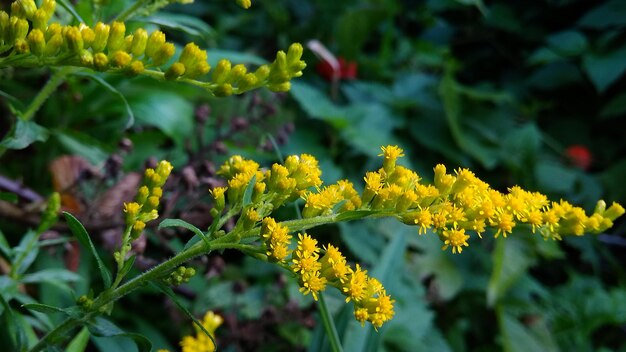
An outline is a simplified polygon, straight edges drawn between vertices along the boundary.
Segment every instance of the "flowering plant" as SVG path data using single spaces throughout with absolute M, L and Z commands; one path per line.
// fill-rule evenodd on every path
M 158 227 L 183 227 L 196 235 L 170 258 L 139 274 L 131 274 L 135 259 L 133 247 L 149 225 L 157 219 L 166 183 L 174 169 L 167 160 L 147 169 L 133 201 L 124 204 L 124 232 L 114 253 L 114 276 L 96 249 L 90 235 L 78 219 L 68 212 L 64 214 L 69 230 L 97 262 L 102 281 L 102 290 L 93 289 L 76 298 L 75 304 L 60 306 L 44 305 L 28 299 L 16 287 L 40 282 L 41 272 L 26 273 L 33 258 L 30 251 L 41 246 L 40 235 L 57 221 L 61 195 L 53 193 L 37 230 L 29 232 L 17 247 L 11 248 L 2 240 L 2 250 L 11 268 L 2 287 L 3 314 L 10 317 L 16 302 L 45 323 L 47 314 L 61 314 L 65 319 L 58 325 L 32 324 L 32 336 L 27 341 L 19 329 L 20 321 L 13 322 L 10 341 L 19 350 L 37 351 L 62 345 L 71 338 L 67 349 L 79 349 L 90 336 L 126 336 L 134 339 L 140 349 L 151 350 L 151 342 L 143 336 L 122 331 L 107 319 L 119 299 L 142 287 L 151 285 L 177 301 L 172 288 L 190 281 L 197 272 L 189 263 L 192 259 L 216 250 L 236 250 L 247 256 L 282 268 L 297 282 L 301 293 L 318 301 L 322 320 L 334 351 L 341 349 L 324 297 L 326 289 L 335 288 L 351 306 L 354 318 L 362 326 L 368 324 L 378 330 L 395 317 L 394 292 L 388 290 L 361 264 L 349 262 L 337 243 L 323 243 L 305 231 L 319 226 L 370 218 L 389 218 L 415 228 L 414 234 L 435 237 L 440 241 L 442 250 L 460 254 L 473 243 L 490 234 L 500 242 L 515 236 L 516 229 L 524 227 L 547 240 L 560 240 L 564 237 L 600 233 L 613 226 L 613 221 L 625 212 L 617 202 L 608 206 L 601 200 L 590 214 L 566 201 L 550 201 L 547 196 L 515 186 L 502 194 L 464 167 L 451 172 L 442 164 L 435 165 L 432 183 L 425 182 L 422 175 L 398 162 L 405 152 L 396 145 L 381 147 L 382 167 L 365 173 L 363 186 L 344 180 L 323 186 L 318 160 L 310 154 L 292 155 L 279 163 L 263 166 L 258 162 L 236 155 L 229 158 L 217 171 L 227 185 L 212 187 L 211 225 L 205 230 L 179 219 L 164 219 Z M 249 73 L 244 65 L 233 65 L 227 60 L 219 61 L 210 78 L 206 52 L 193 43 L 186 44 L 177 57 L 174 44 L 166 41 L 162 31 L 149 33 L 142 27 L 127 35 L 125 21 L 141 11 L 155 11 L 168 2 L 141 1 L 124 11 L 110 24 L 67 26 L 51 22 L 56 4 L 54 0 L 44 0 L 38 8 L 32 0 L 17 0 L 11 7 L 11 14 L 0 11 L 0 67 L 62 67 L 43 94 L 26 110 L 17 114 L 21 120 L 28 121 L 65 75 L 87 70 L 185 83 L 200 87 L 215 96 L 225 96 L 263 87 L 276 91 L 288 91 L 291 79 L 300 76 L 306 64 L 301 60 L 303 48 L 298 44 L 291 45 L 287 53 L 279 52 L 274 62 Z M 184 337 L 180 343 L 183 351 L 216 349 L 215 331 L 223 319 L 209 311 L 201 321 L 186 311 L 196 324 L 195 334 Z M 280 219 L 279 209 L 294 202 L 301 217 Z M 56 272 L 63 278 L 75 278 L 68 272 Z M 250 1 L 237 1 L 244 9 L 250 6 Z

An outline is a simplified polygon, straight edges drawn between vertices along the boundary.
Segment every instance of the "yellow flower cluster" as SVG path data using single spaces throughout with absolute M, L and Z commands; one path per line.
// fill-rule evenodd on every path
M 236 155 L 230 158 L 218 169 L 218 174 L 228 179 L 228 188 L 218 187 L 211 191 L 216 202 L 217 209 L 221 211 L 220 205 L 224 203 L 224 192 L 228 197 L 228 201 L 233 204 L 241 204 L 244 193 L 254 177 L 255 178 L 252 191 L 252 203 L 266 202 L 270 203 L 274 209 L 280 206 L 289 200 L 294 200 L 306 193 L 310 187 L 319 187 L 322 183 L 320 178 L 321 174 L 317 160 L 312 156 L 307 154 L 297 155 L 288 156 L 283 165 L 275 163 L 269 170 L 261 170 L 259 164 Z
M 503 193 L 493 189 L 467 169 L 459 168 L 449 175 L 444 165 L 434 166 L 434 184 L 425 184 L 415 171 L 397 164 L 397 160 L 404 155 L 402 149 L 396 146 L 386 146 L 382 148 L 383 165 L 378 171 L 366 172 L 364 188 L 360 196 L 349 181 L 343 180 L 322 188 L 321 173 L 317 160 L 309 155 L 289 156 L 283 164 L 273 164 L 269 170 L 261 169 L 258 163 L 238 156 L 231 157 L 219 170 L 219 174 L 228 179 L 228 187 L 218 187 L 212 191 L 217 209 L 221 212 L 227 204 L 224 193 L 232 209 L 243 211 L 236 226 L 243 222 L 243 230 L 251 230 L 262 218 L 259 234 L 267 260 L 287 267 L 297 276 L 301 292 L 312 295 L 314 299 L 329 285 L 338 288 L 346 297 L 346 301 L 354 301 L 354 318 L 363 323 L 368 320 L 376 329 L 394 316 L 393 301 L 377 279 L 368 277 L 358 264 L 354 268 L 348 265 L 345 257 L 331 243 L 320 249 L 316 240 L 305 233 L 299 234 L 297 244 L 292 244 L 292 237 L 286 223 L 278 223 L 268 215 L 286 202 L 301 197 L 305 202 L 301 222 L 313 224 L 316 217 L 321 217 L 318 224 L 372 216 L 394 217 L 407 225 L 418 226 L 418 235 L 433 230 L 443 243 L 442 250 L 451 249 L 453 253 L 461 253 L 464 247 L 469 247 L 470 232 L 480 237 L 489 228 L 493 229 L 495 237 L 507 237 L 517 225 L 526 225 L 546 238 L 559 239 L 565 235 L 579 235 L 602 232 L 612 226 L 614 220 L 625 212 L 623 207 L 616 203 L 608 208 L 602 200 L 591 215 L 565 201 L 550 202 L 544 194 L 524 190 L 516 186 Z M 252 195 L 248 201 L 243 201 L 245 191 Z
M 383 147 L 384 163 L 381 169 L 376 172 L 368 173 L 365 178 L 366 184 L 363 196 L 364 206 L 373 209 L 394 209 L 398 212 L 397 217 L 406 224 L 418 226 L 420 235 L 430 228 L 435 230 L 444 244 L 442 249 L 452 248 L 453 253 L 460 253 L 470 237 L 466 232 L 470 231 L 476 233 L 480 238 L 488 226 L 494 229 L 496 238 L 501 235 L 505 237 L 512 232 L 515 226 L 522 224 L 530 225 L 533 232 L 538 232 L 547 238 L 559 239 L 565 235 L 582 235 L 586 233 L 599 233 L 611 227 L 613 220 L 624 213 L 624 209 L 616 202 L 608 209 L 603 201 L 599 202 L 594 213 L 588 216 L 583 209 L 576 207 L 565 201 L 551 202 L 542 193 L 526 191 L 517 186 L 511 187 L 506 194 L 493 189 L 467 169 L 458 169 L 452 174 L 448 174 L 444 165 L 439 164 L 434 169 L 434 185 L 426 185 L 419 182 L 420 178 L 416 173 L 401 166 L 395 166 L 396 159 L 402 155 L 402 150 L 395 146 Z
M 216 350 L 216 347 L 210 337 L 196 325 L 194 325 L 196 333 L 193 335 L 184 336 L 180 342 L 182 352 L 212 352 Z M 202 326 L 211 334 L 211 337 L 214 337 L 215 330 L 223 324 L 223 318 L 211 311 L 208 311 L 204 316 L 201 322 Z M 169 352 L 167 349 L 159 349 L 158 352 Z
M 160 161 L 155 170 L 151 168 L 146 169 L 142 185 L 139 189 L 134 202 L 124 204 L 124 208 L 126 225 L 132 227 L 131 232 L 131 239 L 134 240 L 139 236 L 145 227 L 147 222 L 158 218 L 158 213 L 157 209 L 163 192 L 162 188 L 170 174 L 173 168 L 171 164 L 167 161 Z
M 355 270 L 347 264 L 346 259 L 335 246 L 328 244 L 323 248 L 323 254 L 320 258 L 320 250 L 315 239 L 305 233 L 298 235 L 298 240 L 295 250 L 291 251 L 289 248 L 292 238 L 287 227 L 277 222 L 269 216 L 263 219 L 260 235 L 265 245 L 267 255 L 270 260 L 288 265 L 293 273 L 297 276 L 301 292 L 306 295 L 311 294 L 316 301 L 320 292 L 326 289 L 327 285 L 335 287 L 346 296 L 346 302 L 354 301 L 354 313 L 357 320 L 362 323 L 369 320 L 377 329 L 394 316 L 393 301 L 378 280 L 367 276 L 367 271 L 362 270 L 358 263 Z
M 211 69 L 207 61 L 207 52 L 193 43 L 186 44 L 177 60 L 161 72 L 162 66 L 169 62 L 176 52 L 174 44 L 166 41 L 164 33 L 158 30 L 149 34 L 143 27 L 127 34 L 124 22 L 113 22 L 109 25 L 99 22 L 93 28 L 81 23 L 79 26 L 65 26 L 55 22 L 48 24 L 54 13 L 57 3 L 53 0 L 44 0 L 39 9 L 33 0 L 18 0 L 11 4 L 11 15 L 0 10 L 0 54 L 12 50 L 14 54 L 0 60 L 0 66 L 73 66 L 84 67 L 98 71 L 121 72 L 131 75 L 144 74 L 157 79 L 180 80 L 199 86 L 218 96 L 228 96 L 264 86 L 274 91 L 287 91 L 290 87 L 290 79 L 301 76 L 306 65 L 301 59 L 303 48 L 299 43 L 292 44 L 287 53 L 279 51 L 274 62 L 267 65 L 262 65 L 253 72 L 248 72 L 245 66 L 241 64 L 233 66 L 229 60 L 220 60 L 209 81 L 197 81 L 196 79 L 207 74 Z M 239 2 L 244 7 L 251 5 L 249 1 Z
M 317 294 L 325 289 L 327 285 L 336 286 L 346 297 L 346 302 L 353 301 L 355 318 L 363 324 L 367 320 L 376 328 L 381 327 L 383 323 L 391 319 L 394 314 L 393 306 L 394 302 L 377 279 L 368 276 L 366 271 L 357 264 L 355 269 L 348 265 L 345 258 L 337 248 L 328 243 L 324 250 L 324 254 L 320 259 L 320 249 L 317 245 L 317 241 L 305 233 L 300 234 L 296 249 L 292 252 L 291 263 L 292 271 L 297 275 L 301 290 L 305 295 L 310 293 L 317 301 Z

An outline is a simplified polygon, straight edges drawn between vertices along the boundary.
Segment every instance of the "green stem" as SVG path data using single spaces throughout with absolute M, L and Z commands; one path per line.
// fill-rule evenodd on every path
M 66 76 L 72 72 L 73 68 L 69 67 L 65 67 L 57 71 L 56 71 L 39 92 L 28 107 L 21 117 L 22 120 L 27 121 L 33 118 L 34 114 L 38 111 L 43 104 L 58 87 L 65 80 Z
M 330 342 L 331 348 L 334 352 L 341 352 L 343 351 L 339 337 L 332 316 L 329 311 L 323 295 L 320 291 L 319 296 L 317 303 L 324 327 Z
M 208 243 L 202 241 L 198 242 L 186 250 L 165 261 L 151 269 L 117 287 L 102 292 L 93 302 L 89 310 L 80 319 L 71 317 L 43 337 L 29 352 L 36 352 L 55 342 L 62 340 L 63 336 L 76 327 L 86 322 L 92 317 L 106 310 L 107 306 L 136 289 L 147 284 L 150 280 L 157 280 L 169 271 L 197 256 L 219 249 L 236 249 L 252 253 L 256 251 L 256 247 L 238 243 L 240 239 L 258 236 L 261 229 L 257 228 L 242 232 L 235 230 L 221 237 L 214 239 Z M 282 222 L 292 231 L 299 231 L 326 224 L 342 221 L 337 214 L 294 220 Z M 320 311 L 330 340 L 334 351 L 342 351 L 334 325 L 323 300 L 323 296 L 320 293 Z M 381 213 L 364 215 L 363 217 L 374 217 L 389 216 L 393 213 L 379 212 Z
M 138 288 L 147 284 L 149 281 L 158 279 L 165 273 L 190 260 L 195 257 L 209 252 L 214 249 L 222 249 L 231 248 L 238 245 L 229 241 L 235 239 L 237 234 L 233 232 L 229 234 L 211 241 L 209 246 L 204 242 L 200 242 L 148 271 L 128 281 L 122 285 L 112 290 L 107 290 L 101 293 L 93 302 L 89 310 L 80 318 L 69 317 L 61 324 L 49 332 L 28 351 L 33 352 L 40 351 L 48 345 L 59 342 L 69 332 L 76 327 L 86 322 L 92 317 L 98 314 L 110 304 Z
M 115 19 L 115 21 L 122 22 L 124 22 L 135 15 L 135 12 L 141 8 L 147 0 L 138 0 L 131 6 L 118 15 Z

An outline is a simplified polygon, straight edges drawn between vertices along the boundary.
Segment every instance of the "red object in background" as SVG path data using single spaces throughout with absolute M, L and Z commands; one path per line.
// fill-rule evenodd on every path
M 571 145 L 566 149 L 565 154 L 572 164 L 577 167 L 583 170 L 588 170 L 592 163 L 592 155 L 588 148 L 582 145 Z
M 335 74 L 338 79 L 350 79 L 348 80 L 356 79 L 357 75 L 357 63 L 353 61 L 346 61 L 344 58 L 340 57 L 338 58 L 339 68 L 339 72 L 335 73 L 331 64 L 324 60 L 318 63 L 316 67 L 318 73 L 324 78 L 329 81 L 332 81 Z

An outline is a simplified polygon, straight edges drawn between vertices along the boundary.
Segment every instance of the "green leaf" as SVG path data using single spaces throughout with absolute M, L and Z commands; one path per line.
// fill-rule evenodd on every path
M 95 336 L 102 337 L 126 337 L 132 339 L 135 343 L 139 351 L 140 352 L 150 352 L 152 349 L 152 343 L 143 335 L 135 333 L 129 333 L 122 330 L 111 322 L 101 317 L 97 317 L 89 322 L 88 328 L 89 332 Z
M 84 248 L 90 249 L 92 255 L 96 259 L 101 276 L 103 280 L 104 284 L 107 288 L 111 286 L 111 275 L 110 273 L 99 256 L 93 243 L 84 227 L 74 216 L 67 212 L 63 212 L 69 227 L 71 231 Z
M 622 117 L 626 116 L 626 93 L 622 93 L 612 99 L 603 107 L 599 115 L 602 118 Z
M 492 308 L 506 293 L 509 288 L 518 281 L 534 261 L 530 251 L 529 244 L 527 239 L 520 238 L 520 236 L 530 236 L 529 231 L 517 230 L 516 228 L 515 235 L 511 235 L 507 238 L 499 238 L 495 240 L 495 249 L 492 254 L 493 262 L 493 268 L 487 291 L 487 303 Z
M 221 59 L 226 59 L 234 63 L 250 64 L 255 65 L 259 65 L 267 64 L 268 61 L 258 56 L 251 54 L 237 51 L 233 51 L 217 49 L 213 49 L 211 50 L 207 50 L 209 64 L 214 68 Z
M 137 121 L 145 125 L 154 126 L 181 146 L 185 144 L 188 140 L 189 136 L 193 134 L 194 127 L 193 112 L 193 104 L 175 91 L 166 91 L 147 88 L 135 93 L 127 93 L 128 100 L 135 114 Z
M 18 313 L 13 311 L 8 303 L 5 299 L 2 293 L 0 293 L 0 303 L 3 309 L 2 314 L 4 317 L 4 321 L 2 325 L 5 330 L 9 333 L 10 337 L 9 341 L 12 346 L 9 347 L 9 350 L 17 351 L 21 351 L 23 346 L 26 341 L 26 337 L 25 332 L 22 328 L 18 326 Z
M 187 15 L 164 12 L 159 12 L 148 17 L 143 17 L 133 18 L 133 22 L 137 21 L 138 22 L 150 23 L 178 31 L 186 33 L 190 35 L 199 37 L 205 40 L 215 35 L 215 32 L 207 23 L 196 17 Z
M 540 148 L 542 139 L 541 132 L 537 126 L 533 123 L 529 123 L 521 127 L 513 130 L 504 136 L 501 151 L 502 157 L 505 161 L 505 163 L 517 169 L 522 169 L 534 166 L 534 161 Z
M 81 72 L 77 74 L 90 78 L 104 87 L 119 98 L 122 102 L 125 108 L 127 113 L 128 119 L 125 126 L 126 130 L 127 129 L 134 125 L 135 117 L 133 111 L 125 96 L 118 90 L 98 75 L 84 72 Z
M 76 282 L 82 278 L 77 274 L 68 270 L 62 269 L 46 269 L 33 273 L 24 275 L 20 281 L 24 283 L 38 283 L 43 281 L 60 282 Z
M 328 122 L 335 127 L 340 128 L 346 126 L 348 122 L 345 116 L 345 111 L 340 107 L 336 105 L 328 99 L 327 95 L 318 90 L 312 86 L 301 82 L 292 82 L 292 86 L 290 92 L 291 96 L 298 102 L 300 106 L 310 117 L 323 120 Z
M 575 185 L 577 178 L 577 172 L 558 163 L 546 161 L 539 161 L 535 167 L 535 175 L 539 188 L 547 192 L 551 192 L 563 194 L 564 193 L 568 193 L 572 191 Z
M 5 201 L 12 203 L 16 203 L 18 201 L 18 197 L 15 193 L 7 192 L 0 192 L 0 200 Z
M 609 53 L 590 53 L 583 56 L 583 67 L 594 85 L 597 91 L 601 93 L 618 80 L 626 71 L 626 60 L 623 59 L 626 57 L 626 45 Z
M 5 92 L 1 90 L 0 91 L 0 97 L 2 97 L 11 102 L 18 105 L 23 112 L 24 108 L 24 107 L 21 101 L 20 100 Z
M 12 254 L 12 250 L 2 231 L 0 229 L 0 250 L 4 256 L 9 260 Z
M 108 154 L 98 146 L 98 142 L 87 135 L 71 131 L 54 130 L 53 134 L 57 139 L 67 150 L 67 151 L 73 155 L 79 155 L 83 157 L 91 163 L 95 165 L 99 165 L 105 161 L 108 157 Z
M 587 12 L 578 22 L 580 26 L 597 29 L 604 29 L 615 26 L 626 26 L 626 3 L 622 0 L 612 0 L 614 1 L 598 2 L 602 4 Z
M 133 255 L 125 261 L 119 274 L 121 278 L 122 277 L 125 277 L 132 268 L 136 259 L 136 255 Z
M 547 42 L 548 46 L 560 55 L 568 57 L 580 55 L 587 50 L 588 43 L 586 37 L 581 32 L 573 30 L 568 30 L 566 31 L 556 33 L 547 38 Z
M 80 331 L 69 343 L 65 350 L 67 352 L 84 352 L 88 344 L 90 335 L 88 327 L 83 327 Z
M 57 313 L 61 313 L 66 315 L 70 314 L 63 309 L 56 307 L 44 304 L 36 303 L 30 303 L 28 304 L 23 304 L 22 307 L 30 310 L 48 314 Z
M 157 282 L 151 282 L 151 284 L 167 295 L 191 320 L 195 323 L 197 327 L 205 333 L 210 339 L 213 343 L 217 351 L 217 345 L 215 341 L 213 336 L 209 333 L 199 320 L 181 303 L 175 293 L 171 289 L 171 288 L 161 283 Z
M 58 5 L 59 4 L 73 16 L 78 23 L 85 23 L 85 22 L 75 9 L 71 3 L 66 0 L 57 0 Z
M 341 212 L 343 213 L 337 215 L 336 220 L 336 222 L 342 222 L 347 221 L 356 220 L 381 212 L 378 210 L 351 210 L 353 211 L 349 211 Z
M 244 191 L 243 197 L 242 200 L 242 207 L 244 208 L 250 204 L 252 200 L 252 195 L 256 181 L 256 173 L 250 180 Z
M 24 235 L 18 246 L 13 249 L 15 255 L 14 264 L 16 266 L 15 273 L 21 274 L 25 272 L 31 265 L 36 258 L 39 252 L 38 246 L 35 246 L 39 236 L 37 232 L 30 230 Z
M 26 121 L 18 118 L 15 123 L 12 129 L 4 138 L 0 143 L 0 147 L 4 147 L 10 149 L 23 149 L 35 142 L 43 142 L 47 140 L 49 134 L 46 128 L 43 127 L 30 120 Z
M 208 248 L 210 248 L 210 241 L 202 231 L 193 225 L 183 220 L 177 219 L 165 219 L 159 224 L 158 229 L 169 227 L 181 227 L 187 229 L 191 231 L 200 238 L 207 244 Z
M 500 329 L 502 333 L 502 343 L 505 351 L 515 352 L 542 351 L 548 352 L 561 350 L 557 345 L 552 336 L 549 330 L 541 320 L 534 322 L 532 326 L 526 327 L 514 316 L 504 312 L 504 308 L 499 308 L 497 312 L 500 325 Z

